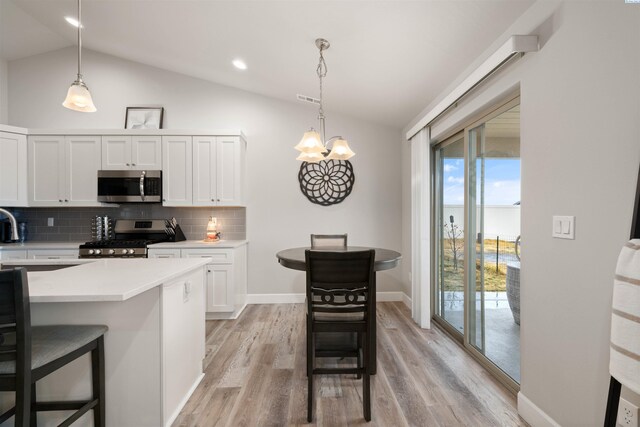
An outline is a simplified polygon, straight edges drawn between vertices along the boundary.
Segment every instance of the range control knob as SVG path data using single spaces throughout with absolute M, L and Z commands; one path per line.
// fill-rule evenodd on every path
M 102 251 L 100 250 L 102 249 L 96 249 L 95 252 L 96 255 L 100 255 Z
M 108 253 L 111 255 L 115 254 L 115 250 L 114 249 L 110 249 L 109 248 Z
M 135 250 L 133 249 L 128 249 L 128 254 L 129 254 L 133 255 L 135 252 Z
M 121 252 L 123 254 L 127 254 L 128 250 L 127 252 L 127 249 L 122 249 Z
M 95 251 L 93 249 L 89 249 L 88 252 L 89 255 L 93 255 Z

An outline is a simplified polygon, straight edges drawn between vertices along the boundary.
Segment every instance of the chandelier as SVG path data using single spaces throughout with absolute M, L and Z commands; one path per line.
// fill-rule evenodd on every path
M 320 132 L 312 128 L 304 134 L 300 142 L 294 148 L 302 153 L 296 159 L 304 162 L 315 163 L 326 160 L 347 160 L 356 154 L 350 148 L 347 141 L 340 136 L 331 137 L 329 140 L 325 139 L 325 118 L 323 108 L 323 79 L 327 73 L 327 67 L 322 53 L 330 47 L 330 43 L 326 39 L 319 38 L 314 42 L 319 50 L 319 61 L 316 72 L 319 79 L 320 96 L 319 101 L 319 111 L 318 116 Z M 331 143 L 331 149 L 328 148 Z

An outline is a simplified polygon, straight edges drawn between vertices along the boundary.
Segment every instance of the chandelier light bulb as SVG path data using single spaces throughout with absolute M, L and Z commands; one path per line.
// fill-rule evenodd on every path
M 347 160 L 355 155 L 355 154 L 350 148 L 347 141 L 341 138 L 334 141 L 332 149 L 330 153 L 327 157 L 327 159 L 336 160 Z
M 304 153 L 325 153 L 328 151 L 323 144 L 319 133 L 313 129 L 311 129 L 307 132 L 305 132 L 300 142 L 293 148 Z

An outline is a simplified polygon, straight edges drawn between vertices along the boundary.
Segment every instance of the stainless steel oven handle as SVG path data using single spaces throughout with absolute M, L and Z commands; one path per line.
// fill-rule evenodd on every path
M 142 171 L 140 178 L 140 182 L 139 184 L 140 190 L 140 194 L 142 201 L 145 201 L 145 196 L 144 187 L 146 171 Z

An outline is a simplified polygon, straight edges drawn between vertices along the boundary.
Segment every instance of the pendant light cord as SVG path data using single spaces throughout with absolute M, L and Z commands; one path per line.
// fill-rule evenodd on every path
M 323 56 L 324 45 L 319 47 L 320 54 L 319 61 L 317 68 L 317 73 L 319 80 L 320 101 L 319 112 L 318 118 L 320 122 L 320 128 L 321 138 L 322 144 L 326 147 L 327 144 L 325 132 L 325 118 L 323 108 L 323 79 L 327 73 L 327 68 L 326 63 Z
M 82 56 L 81 53 L 81 46 L 82 42 L 81 35 L 82 22 L 81 17 L 81 0 L 78 0 L 78 37 L 77 35 L 78 41 L 78 71 L 77 76 L 78 80 L 82 80 L 81 67 Z

